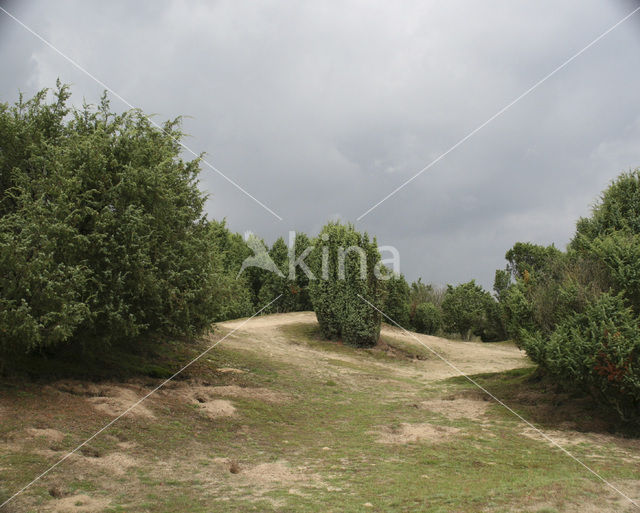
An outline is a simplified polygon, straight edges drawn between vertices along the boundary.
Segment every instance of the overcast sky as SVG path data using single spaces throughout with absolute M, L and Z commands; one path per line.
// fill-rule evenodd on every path
M 211 196 L 207 209 L 212 218 L 226 217 L 234 232 L 254 231 L 270 242 L 294 229 L 313 234 L 331 217 L 351 222 L 639 5 L 632 1 L 592 0 L 351 2 L 243 1 L 191 2 L 153 1 L 143 2 L 0 2 L 1 6 L 131 103 L 162 120 L 185 114 L 186 144 L 197 152 L 206 151 L 208 161 L 283 218 L 279 220 L 210 169 L 203 167 L 201 185 Z M 365 216 L 356 226 L 377 236 L 379 244 L 396 246 L 401 254 L 401 271 L 409 278 L 438 283 L 458 283 L 474 278 L 490 288 L 495 268 L 504 266 L 504 252 L 519 240 L 566 247 L 578 217 L 585 214 L 607 183 L 622 171 L 640 166 L 640 11 L 392 197 Z M 104 88 L 0 11 L 0 100 L 14 102 L 19 90 L 28 95 L 41 88 L 54 86 L 56 78 L 71 84 L 75 103 L 96 102 Z M 122 111 L 127 105 L 114 98 L 111 106 Z

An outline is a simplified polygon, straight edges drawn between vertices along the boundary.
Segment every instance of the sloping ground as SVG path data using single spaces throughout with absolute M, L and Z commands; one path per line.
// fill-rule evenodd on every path
M 212 344 L 229 335 L 208 354 L 58 466 L 1 510 L 11 512 L 218 512 L 271 511 L 300 512 L 420 511 L 441 512 L 602 512 L 635 511 L 634 506 L 485 395 L 434 354 L 401 330 L 384 326 L 379 347 L 363 351 L 320 339 L 312 313 L 291 313 L 223 323 L 218 331 L 175 364 L 178 368 Z M 516 409 L 627 495 L 640 498 L 640 441 L 606 433 L 609 426 L 587 402 L 533 381 L 529 361 L 514 345 L 459 342 L 416 334 L 416 338 Z M 0 384 L 0 503 L 161 383 L 162 379 L 141 377 L 119 382 L 87 382 L 67 379 L 44 383 Z
M 410 375 L 421 380 L 432 381 L 459 375 L 452 367 L 436 356 L 438 354 L 466 374 L 503 371 L 529 365 L 525 354 L 512 345 L 454 341 L 415 333 L 411 335 L 396 327 L 384 325 L 380 336 L 400 339 L 422 351 L 428 358 L 419 364 L 411 367 L 399 366 L 397 360 L 385 360 L 376 363 L 373 368 L 399 375 Z M 313 362 L 314 372 L 326 372 L 326 362 L 337 357 L 330 352 L 305 346 L 291 344 L 291 332 L 285 328 L 301 324 L 316 325 L 315 315 L 311 311 L 286 314 L 277 314 L 255 318 L 244 325 L 242 320 L 223 323 L 221 326 L 229 330 L 239 328 L 240 336 L 231 335 L 224 343 L 235 347 L 234 338 L 243 339 L 248 334 L 254 342 L 253 349 L 258 353 L 263 352 L 280 361 L 309 368 L 309 363 Z M 362 364 L 362 356 L 355 351 L 340 355 L 340 360 L 356 365 Z M 427 347 L 431 348 L 435 353 L 430 352 Z

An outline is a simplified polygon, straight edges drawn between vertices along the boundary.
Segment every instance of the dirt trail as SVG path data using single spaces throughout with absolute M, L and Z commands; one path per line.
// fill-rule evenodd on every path
M 497 372 L 526 366 L 530 363 L 524 353 L 512 345 L 454 341 L 437 337 L 419 334 L 408 334 L 399 328 L 383 325 L 381 335 L 401 339 L 408 344 L 429 349 L 431 356 L 428 360 L 417 360 L 409 366 L 387 361 L 368 362 L 370 366 L 391 374 L 409 376 L 428 381 L 438 380 L 459 375 L 460 371 L 466 374 Z M 293 345 L 282 329 L 287 326 L 303 323 L 312 325 L 317 322 L 314 312 L 296 312 L 255 317 L 244 324 L 245 320 L 236 320 L 218 324 L 222 329 L 230 331 L 236 329 L 222 344 L 238 348 L 248 349 L 285 362 L 302 366 L 315 372 L 326 372 L 319 363 L 337 359 L 356 366 L 362 364 L 362 359 L 339 353 L 330 354 L 305 345 Z

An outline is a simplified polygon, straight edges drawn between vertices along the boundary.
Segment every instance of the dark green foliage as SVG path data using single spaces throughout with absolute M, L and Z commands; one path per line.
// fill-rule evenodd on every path
M 508 262 L 507 267 L 507 271 L 511 273 L 512 277 L 515 279 L 519 278 L 524 279 L 527 274 L 535 274 L 545 269 L 549 261 L 560 254 L 561 252 L 552 245 L 547 247 L 529 243 L 518 242 L 504 255 Z M 505 280 L 501 276 L 500 280 Z
M 506 339 L 507 335 L 499 303 L 489 294 L 487 297 L 485 304 L 485 320 L 477 334 L 478 334 L 483 342 L 491 342 L 502 341 Z
M 511 273 L 507 270 L 498 269 L 495 273 L 493 289 L 495 294 L 498 301 L 505 297 L 509 288 L 511 285 Z
M 242 263 L 246 257 L 251 256 L 251 251 L 247 246 L 240 235 L 229 231 L 224 220 L 220 222 L 210 221 L 208 225 L 209 235 L 212 241 L 211 257 L 216 263 L 219 270 L 216 277 L 217 291 L 220 307 L 213 320 L 218 321 L 250 316 L 256 309 L 252 299 L 251 288 L 246 275 L 238 276 Z
M 493 299 L 488 292 L 472 281 L 454 287 L 449 285 L 442 303 L 443 320 L 444 328 L 447 332 L 460 334 L 464 339 L 469 340 L 473 334 L 480 335 L 487 326 L 488 319 L 487 310 Z
M 393 274 L 386 282 L 386 297 L 383 312 L 391 319 L 404 328 L 408 330 L 410 323 L 410 291 L 409 286 L 403 275 L 399 275 Z
M 269 256 L 281 271 L 281 275 L 271 272 L 263 272 L 261 276 L 261 285 L 258 297 L 261 305 L 267 304 L 280 296 L 264 313 L 280 313 L 309 310 L 313 309 L 309 297 L 309 279 L 304 271 L 299 266 L 295 269 L 290 270 L 290 256 L 295 258 L 291 261 L 291 266 L 296 258 L 301 256 L 311 244 L 309 239 L 304 233 L 298 233 L 295 240 L 295 253 L 290 255 L 291 251 L 282 238 L 277 239 L 269 251 Z
M 571 314 L 563 320 L 549 338 L 536 335 L 525 337 L 524 348 L 529 352 L 552 374 L 564 383 L 570 383 L 590 392 L 606 403 L 614 407 L 624 420 L 640 417 L 640 370 L 637 365 L 640 354 L 640 329 L 635 315 L 625 305 L 623 298 L 605 293 L 596 300 L 587 304 L 583 311 Z
M 420 303 L 416 308 L 413 324 L 417 332 L 432 335 L 438 333 L 442 327 L 442 312 L 434 303 Z
M 289 293 L 294 296 L 291 302 L 293 306 L 293 311 L 308 311 L 313 309 L 309 293 L 309 278 L 301 266 L 297 266 L 294 270 L 295 277 L 291 276 L 291 269 L 288 268 L 286 272 L 289 278 Z M 293 256 L 297 259 L 303 257 L 306 250 L 313 244 L 306 234 L 298 232 L 295 238 L 295 252 Z M 287 263 L 288 267 L 293 266 L 293 262 L 288 258 Z M 307 258 L 303 258 L 303 262 L 307 265 Z
M 639 418 L 640 379 L 638 314 L 640 309 L 640 176 L 637 171 L 623 174 L 603 193 L 601 200 L 593 209 L 592 217 L 579 220 L 576 234 L 567 253 L 531 245 L 516 245 L 507 255 L 509 262 L 507 268 L 516 276 L 516 283 L 507 287 L 500 295 L 501 312 L 509 333 L 526 351 L 533 360 L 564 383 L 574 385 L 590 392 L 602 401 L 614 407 L 624 419 Z
M 576 234 L 571 243 L 572 249 L 580 249 L 585 241 L 592 241 L 597 237 L 607 235 L 618 230 L 640 235 L 640 168 L 627 173 L 623 173 L 604 191 L 598 204 L 594 206 L 591 217 L 582 218 L 578 221 Z
M 197 186 L 199 161 L 181 161 L 179 120 L 165 123 L 162 131 L 152 126 L 144 115 L 136 110 L 119 115 L 113 114 L 105 97 L 97 111 L 89 107 L 73 112 L 66 106 L 69 95 L 66 88 L 59 85 L 54 104 L 45 104 L 46 92 L 13 107 L 0 106 L 0 326 L 3 348 L 19 352 L 52 347 L 64 343 L 93 347 L 131 341 L 152 335 L 193 335 L 205 329 L 223 308 L 217 295 L 217 277 L 221 272 L 221 264 L 211 257 L 213 244 L 202 210 L 205 199 Z
M 325 337 L 333 339 L 341 339 L 347 344 L 364 347 L 374 346 L 380 337 L 381 314 L 360 298 L 364 298 L 379 309 L 383 309 L 384 291 L 383 282 L 374 275 L 376 265 L 381 261 L 375 240 L 371 241 L 367 234 L 358 233 L 353 226 L 332 222 L 325 225 L 315 241 L 315 248 L 310 256 L 309 262 L 316 279 L 310 282 L 310 297 L 321 329 Z M 364 254 L 364 259 L 359 252 L 348 248 L 360 248 Z
M 280 295 L 280 299 L 265 310 L 265 313 L 277 313 L 294 311 L 295 303 L 294 305 L 295 298 L 289 290 L 290 286 L 287 275 L 288 271 L 288 258 L 287 254 L 288 250 L 287 245 L 280 236 L 269 250 L 269 256 L 283 274 L 281 275 L 271 272 L 265 272 L 264 271 L 258 296 L 259 303 L 263 304 L 267 304 Z
M 596 261 L 601 264 L 606 271 L 612 287 L 615 292 L 623 293 L 625 297 L 633 308 L 636 314 L 640 314 L 640 234 L 631 233 L 626 230 L 612 232 L 607 235 L 600 235 L 592 240 L 583 240 L 582 252 L 587 254 Z

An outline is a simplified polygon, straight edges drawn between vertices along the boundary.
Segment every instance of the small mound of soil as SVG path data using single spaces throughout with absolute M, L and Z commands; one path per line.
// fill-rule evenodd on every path
M 52 442 L 61 443 L 65 437 L 64 433 L 63 433 L 55 429 L 47 428 L 28 428 L 26 431 L 29 436 L 36 438 L 43 437 Z
M 309 479 L 306 475 L 291 468 L 287 461 L 279 461 L 271 463 L 262 463 L 241 471 L 239 475 L 252 483 L 258 484 L 273 483 L 293 483 L 299 481 L 303 481 Z
M 426 423 L 415 424 L 403 423 L 396 427 L 386 427 L 377 433 L 379 436 L 376 442 L 391 444 L 402 444 L 420 442 L 424 441 L 434 443 L 439 443 L 444 442 L 450 439 L 459 432 L 458 428 L 434 425 Z
M 102 395 L 90 397 L 87 399 L 93 406 L 97 410 L 112 416 L 117 416 L 121 414 L 142 398 L 143 394 L 139 394 L 130 388 L 118 386 L 105 386 L 101 391 Z M 156 415 L 143 403 L 137 405 L 126 414 L 128 415 L 145 418 L 154 419 Z
M 197 406 L 210 418 L 222 417 L 235 415 L 236 409 L 230 401 L 218 399 L 213 400 L 197 401 Z
M 453 398 L 449 399 L 437 399 L 420 402 L 420 408 L 433 412 L 441 414 L 450 419 L 460 419 L 464 418 L 471 419 L 478 419 L 484 415 L 488 407 L 489 403 L 482 400 L 476 400 L 464 398 Z
M 110 501 L 107 499 L 97 499 L 84 494 L 77 495 L 68 496 L 58 499 L 47 505 L 52 508 L 48 510 L 56 513 L 94 513 L 103 510 L 108 506 Z
M 245 372 L 244 370 L 233 368 L 227 367 L 223 367 L 217 369 L 218 372 L 225 373 L 240 374 L 244 374 Z
M 228 385 L 226 386 L 222 386 L 206 387 L 208 393 L 217 395 L 261 400 L 267 402 L 280 403 L 285 402 L 290 398 L 285 394 L 265 388 L 253 387 L 240 387 L 236 385 Z

